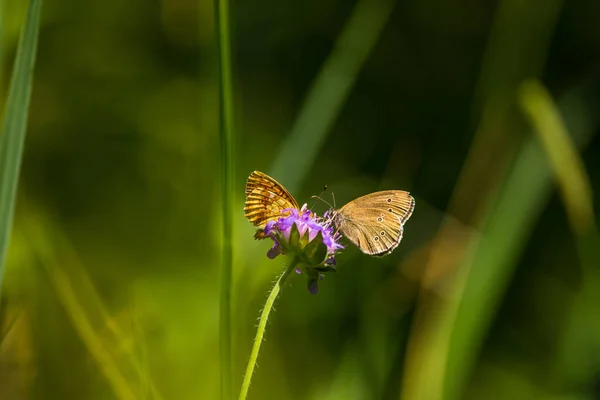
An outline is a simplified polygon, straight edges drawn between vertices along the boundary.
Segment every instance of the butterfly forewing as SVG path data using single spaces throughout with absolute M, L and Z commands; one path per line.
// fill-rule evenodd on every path
M 377 256 L 387 255 L 397 247 L 402 239 L 404 223 L 409 219 L 414 209 L 415 202 L 413 197 L 408 192 L 397 190 L 391 190 L 372 193 L 361 197 L 347 204 L 334 214 L 334 222 L 344 235 L 362 251 L 367 254 Z
M 255 171 L 250 174 L 246 184 L 246 200 L 244 210 L 246 218 L 256 226 L 264 227 L 269 220 L 273 220 L 286 215 L 281 211 L 287 208 L 299 208 L 298 204 L 291 194 L 280 184 L 276 180 L 265 174 L 259 171 Z M 257 239 L 265 237 L 259 233 Z

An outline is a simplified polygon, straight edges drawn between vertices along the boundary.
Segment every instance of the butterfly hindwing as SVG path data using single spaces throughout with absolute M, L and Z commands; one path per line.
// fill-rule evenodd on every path
M 383 256 L 392 252 L 400 243 L 403 233 L 403 226 L 413 212 L 415 202 L 413 197 L 408 192 L 397 190 L 390 190 L 368 194 L 352 201 L 345 205 L 339 210 L 334 212 L 334 222 L 344 235 L 362 251 L 366 254 L 376 256 Z

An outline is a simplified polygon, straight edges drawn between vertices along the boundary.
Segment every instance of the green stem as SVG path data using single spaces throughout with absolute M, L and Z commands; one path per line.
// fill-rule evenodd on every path
M 234 122 L 231 49 L 231 38 L 229 0 L 215 0 L 215 18 L 218 47 L 220 118 L 221 166 L 222 215 L 223 231 L 223 258 L 221 271 L 220 296 L 220 351 L 221 373 L 221 399 L 226 400 L 231 400 L 233 389 L 232 382 L 233 378 L 231 325 L 232 303 L 233 247 L 232 242 L 233 232 L 234 186 Z
M 1 288 L 11 232 L 23 150 L 27 127 L 29 105 L 33 81 L 33 72 L 35 64 L 40 23 L 42 0 L 33 0 L 28 4 L 27 15 L 18 46 L 9 88 L 7 101 L 4 112 L 4 118 L 1 122 L 0 135 L 0 288 Z M 0 108 L 0 121 L 2 118 L 2 112 Z
M 278 279 L 270 293 L 261 314 L 253 346 L 242 385 L 239 400 L 245 400 L 247 396 L 252 375 L 254 371 L 260 348 L 262 343 L 267 322 L 274 303 L 282 287 L 291 273 L 299 263 L 298 259 L 294 258 L 291 263 Z

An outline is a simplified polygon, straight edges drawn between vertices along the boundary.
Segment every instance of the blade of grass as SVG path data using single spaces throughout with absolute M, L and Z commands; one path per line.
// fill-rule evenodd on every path
M 0 0 L 0 99 L 4 91 L 4 39 L 5 21 L 4 23 L 5 17 L 5 0 Z M 0 109 L 4 109 L 4 101 L 0 100 Z
M 546 88 L 536 81 L 528 81 L 522 85 L 520 93 L 520 105 L 533 127 L 545 152 L 556 181 L 560 188 L 563 203 L 566 209 L 570 224 L 577 237 L 577 246 L 582 266 L 582 287 L 575 297 L 572 306 L 571 319 L 560 346 L 560 356 L 555 368 L 559 376 L 572 375 L 578 380 L 584 379 L 592 386 L 599 367 L 597 362 L 600 345 L 600 325 L 595 317 L 598 313 L 600 302 L 600 273 L 597 268 L 600 263 L 600 240 L 592 203 L 592 190 L 590 180 L 585 170 L 584 164 L 570 136 L 559 112 Z M 569 360 L 584 360 L 574 362 Z
M 232 239 L 234 235 L 232 217 L 234 206 L 234 115 L 233 106 L 230 19 L 229 0 L 215 0 L 215 16 L 218 46 L 220 121 L 221 165 L 222 222 L 223 257 L 221 267 L 220 298 L 220 354 L 221 376 L 221 389 L 222 399 L 227 400 L 233 398 L 232 331 L 231 333 L 233 254 Z
M 487 328 L 495 311 L 529 235 L 551 193 L 552 187 L 552 173 L 547 164 L 543 150 L 535 139 L 529 138 L 524 142 L 508 175 L 495 205 L 489 214 L 480 241 L 476 243 L 471 254 L 460 270 L 464 272 L 455 313 L 449 313 L 447 326 L 451 327 L 445 378 L 446 398 L 453 399 L 460 398 Z M 573 140 L 579 148 L 585 145 L 591 137 L 592 130 L 573 130 Z
M 106 345 L 98 333 L 99 328 L 107 324 L 109 320 L 108 314 L 93 285 L 90 281 L 74 250 L 58 229 L 52 229 L 49 222 L 43 214 L 29 205 L 26 215 L 20 222 L 19 226 L 21 234 L 28 239 L 33 253 L 47 272 L 56 294 L 59 299 L 79 336 L 109 383 L 116 398 L 122 400 L 133 400 L 139 398 L 131 384 L 125 377 L 115 358 L 114 349 L 120 347 L 115 345 Z M 135 368 L 139 373 L 140 367 L 133 358 L 128 358 Z M 117 343 L 125 336 L 116 334 L 113 343 Z
M 516 114 L 514 109 L 515 92 L 524 79 L 541 74 L 554 28 L 563 0 L 535 0 L 526 4 L 518 0 L 503 0 L 498 4 L 482 63 L 482 71 L 477 84 L 473 109 L 473 115 L 477 122 L 477 130 L 469 153 L 454 191 L 450 207 L 453 214 L 460 216 L 462 220 L 478 226 L 489 205 L 489 197 L 497 190 L 497 186 L 506 172 L 507 163 L 514 155 L 509 153 L 514 149 L 516 125 L 514 118 Z M 529 37 L 526 42 L 521 39 L 525 36 Z
M 479 347 L 478 343 L 493 314 L 495 304 L 503 291 L 512 270 L 512 264 L 500 259 L 482 267 L 480 263 L 487 260 L 473 260 L 483 243 L 488 241 L 486 227 L 496 212 L 495 206 L 516 160 L 522 160 L 522 155 L 515 156 L 517 151 L 524 152 L 518 133 L 524 130 L 521 117 L 515 110 L 515 92 L 525 78 L 541 74 L 562 0 L 535 0 L 524 5 L 520 0 L 503 0 L 498 4 L 483 61 L 482 70 L 478 83 L 473 115 L 478 122 L 476 132 L 450 202 L 449 212 L 484 234 L 482 240 L 472 231 L 460 236 L 461 231 L 452 218 L 446 218 L 430 247 L 430 256 L 424 273 L 415 320 L 410 337 L 401 394 L 402 398 L 453 398 L 461 392 Z M 474 299 L 470 296 L 471 284 L 482 278 L 483 297 Z M 472 346 L 463 347 L 462 334 L 473 340 Z M 463 304 L 468 300 L 474 302 L 472 311 Z M 461 318 L 471 318 L 461 321 L 461 328 L 455 326 Z M 440 284 L 440 276 L 445 276 L 444 285 Z M 526 216 L 510 215 L 511 223 L 513 218 Z M 463 356 L 465 360 L 454 365 Z M 528 41 L 521 40 L 526 34 Z M 473 266 L 477 273 L 469 270 Z M 463 316 L 462 312 L 473 313 Z
M 19 44 L 13 70 L 5 113 L 0 134 L 0 291 L 3 283 L 4 268 L 11 230 L 21 162 L 26 130 L 32 83 L 32 78 L 36 55 L 42 0 L 31 0 L 28 9 L 25 23 Z
M 287 189 L 294 193 L 299 187 L 322 147 L 329 131 L 348 97 L 362 67 L 368 58 L 390 16 L 395 0 L 359 0 L 355 6 L 349 19 L 336 42 L 335 47 L 313 82 L 291 131 L 273 163 L 270 173 L 285 183 Z
M 591 185 L 587 176 L 583 162 L 576 151 L 558 111 L 554 106 L 550 95 L 545 88 L 537 81 L 527 81 L 522 86 L 520 92 L 520 105 L 528 117 L 547 155 L 557 181 L 560 186 L 563 199 L 571 225 L 577 234 L 583 235 L 590 231 L 595 229 L 595 219 L 591 200 L 592 192 Z

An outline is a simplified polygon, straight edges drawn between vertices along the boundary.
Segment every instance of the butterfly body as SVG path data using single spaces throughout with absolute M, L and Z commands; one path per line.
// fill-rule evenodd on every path
M 384 256 L 391 253 L 399 244 L 403 235 L 403 225 L 411 217 L 415 204 L 415 200 L 408 192 L 397 190 L 387 190 L 369 194 L 358 198 L 346 204 L 338 210 L 333 210 L 330 214 L 334 224 L 343 234 L 347 238 L 366 254 L 374 256 Z

